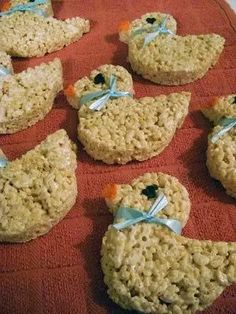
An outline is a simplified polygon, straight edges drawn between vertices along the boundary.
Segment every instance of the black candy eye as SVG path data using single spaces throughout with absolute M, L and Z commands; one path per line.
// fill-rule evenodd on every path
M 104 84 L 105 83 L 105 79 L 103 75 L 100 73 L 96 75 L 94 79 L 94 83 L 97 84 Z
M 233 100 L 232 104 L 236 104 L 236 95 L 234 98 L 233 96 Z
M 146 18 L 146 22 L 150 24 L 154 24 L 156 20 L 156 18 Z
M 154 184 L 154 185 L 147 186 L 146 188 L 142 190 L 141 194 L 145 195 L 145 197 L 146 195 L 148 199 L 156 198 L 157 196 L 157 194 L 158 186 Z

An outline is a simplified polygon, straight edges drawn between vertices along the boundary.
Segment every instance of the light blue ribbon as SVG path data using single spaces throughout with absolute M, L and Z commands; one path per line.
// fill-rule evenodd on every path
M 8 163 L 8 160 L 2 157 L 0 157 L 0 168 L 5 168 Z
M 124 221 L 119 223 L 113 224 L 113 227 L 119 230 L 123 229 L 143 221 L 149 223 L 153 223 L 165 226 L 176 233 L 179 234 L 181 233 L 182 229 L 181 223 L 177 220 L 171 219 L 164 219 L 155 217 L 157 213 L 161 211 L 164 207 L 165 208 L 168 203 L 166 196 L 161 192 L 159 192 L 159 194 L 153 205 L 151 207 L 148 213 L 139 211 L 139 210 L 132 208 L 119 208 L 116 214 L 115 219 L 123 219 Z
M 109 89 L 101 91 L 89 93 L 81 97 L 80 102 L 81 104 L 85 104 L 93 100 L 97 99 L 96 101 L 92 103 L 89 107 L 89 109 L 97 111 L 101 110 L 110 98 L 116 98 L 128 96 L 133 96 L 128 92 L 121 92 L 116 90 L 116 78 L 113 74 L 112 76 L 111 74 L 109 84 Z
M 148 45 L 151 41 L 152 41 L 160 34 L 168 34 L 175 35 L 173 32 L 166 27 L 167 17 L 160 23 L 162 24 L 158 25 L 153 25 L 148 28 L 142 28 L 134 30 L 133 35 L 136 35 L 148 32 L 144 39 L 144 46 Z
M 45 16 L 45 15 L 44 11 L 38 8 L 37 9 L 38 5 L 46 4 L 47 2 L 47 0 L 35 0 L 34 2 L 20 5 L 17 5 L 13 7 L 9 10 L 8 11 L 0 12 L 0 17 L 10 15 L 19 11 L 23 11 L 24 12 L 26 11 L 30 11 L 37 14 L 41 16 Z
M 11 71 L 7 68 L 3 66 L 0 66 L 0 77 L 3 77 L 11 74 Z
M 224 127 L 222 128 L 211 136 L 210 139 L 212 143 L 216 143 L 219 139 L 221 137 L 230 130 L 234 127 L 236 126 L 236 118 L 223 118 L 219 121 L 219 125 Z

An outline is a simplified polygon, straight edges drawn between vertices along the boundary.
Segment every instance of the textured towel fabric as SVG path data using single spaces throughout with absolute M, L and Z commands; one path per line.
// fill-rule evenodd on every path
M 78 42 L 60 51 L 41 58 L 13 60 L 16 73 L 26 68 L 57 57 L 62 59 L 64 70 L 65 86 L 90 73 L 92 69 L 106 63 L 120 64 L 131 70 L 126 60 L 127 52 L 126 45 L 118 41 L 117 25 L 122 21 L 135 19 L 146 12 L 158 11 L 171 13 L 178 21 L 178 34 L 197 34 L 214 32 L 226 37 L 226 46 L 218 63 L 202 80 L 180 87 L 172 87 L 158 86 L 133 74 L 136 97 L 151 96 L 184 90 L 192 92 L 192 101 L 189 114 L 183 126 L 177 133 L 168 148 L 159 156 L 141 163 L 133 162 L 124 166 L 110 166 L 94 161 L 79 147 L 77 177 L 79 194 L 76 204 L 67 217 L 47 235 L 25 244 L 0 244 L 0 314 L 29 313 L 39 314 L 98 313 L 126 313 L 111 302 L 107 296 L 100 267 L 100 250 L 102 237 L 112 219 L 101 197 L 101 191 L 105 184 L 112 182 L 123 183 L 148 171 L 162 171 L 177 177 L 189 191 L 192 205 L 190 218 L 184 230 L 184 235 L 195 238 L 230 241 L 236 241 L 236 212 L 235 199 L 227 196 L 221 185 L 210 177 L 205 164 L 206 160 L 207 134 L 211 128 L 209 123 L 198 110 L 214 96 L 228 94 L 236 91 L 236 17 L 225 2 L 218 0 L 148 0 L 133 1 L 129 0 L 91 0 L 85 1 L 65 0 L 61 3 L 54 2 L 55 15 L 59 18 L 66 18 L 76 15 L 90 19 L 92 23 L 91 31 Z M 0 137 L 0 146 L 11 160 L 35 146 L 49 134 L 60 128 L 65 128 L 72 140 L 76 140 L 77 113 L 67 104 L 64 96 L 60 95 L 56 100 L 54 108 L 45 119 L 27 130 L 15 134 Z M 236 287 L 231 287 L 204 313 L 213 314 L 236 314 Z

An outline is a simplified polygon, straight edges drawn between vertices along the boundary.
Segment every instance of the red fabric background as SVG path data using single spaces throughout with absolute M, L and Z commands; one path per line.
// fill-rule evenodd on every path
M 110 63 L 122 65 L 131 70 L 126 60 L 127 46 L 118 41 L 117 26 L 122 20 L 131 20 L 146 12 L 157 11 L 168 12 L 178 20 L 178 34 L 218 33 L 226 38 L 226 45 L 219 62 L 202 80 L 180 87 L 160 87 L 133 74 L 136 97 L 151 96 L 183 90 L 192 91 L 192 100 L 188 117 L 170 145 L 161 155 L 142 163 L 134 162 L 124 166 L 110 166 L 94 161 L 79 147 L 77 177 L 79 191 L 77 203 L 64 220 L 60 223 L 47 235 L 25 244 L 0 244 L 0 313 L 32 313 L 36 314 L 73 313 L 126 313 L 108 299 L 100 268 L 100 250 L 102 237 L 112 219 L 101 196 L 101 189 L 109 182 L 124 183 L 147 171 L 161 171 L 176 176 L 187 188 L 191 196 L 192 209 L 189 221 L 184 231 L 184 235 L 192 238 L 231 241 L 236 241 L 236 214 L 235 199 L 227 196 L 221 185 L 209 176 L 205 163 L 206 159 L 207 135 L 211 126 L 198 110 L 214 96 L 236 92 L 236 17 L 224 1 L 218 0 L 118 0 L 89 0 L 85 1 L 73 0 L 66 0 L 54 5 L 56 16 L 63 19 L 77 15 L 91 19 L 91 31 L 78 42 L 60 51 L 41 58 L 25 59 L 14 59 L 14 67 L 16 72 L 57 57 L 61 58 L 64 69 L 65 87 L 101 64 Z M 32 148 L 47 136 L 60 128 L 65 128 L 72 140 L 76 141 L 77 113 L 66 102 L 64 96 L 60 95 L 56 100 L 54 108 L 45 119 L 27 130 L 15 134 L 0 137 L 0 146 L 11 160 Z M 213 314 L 236 314 L 236 286 L 227 289 L 223 295 L 204 313 Z

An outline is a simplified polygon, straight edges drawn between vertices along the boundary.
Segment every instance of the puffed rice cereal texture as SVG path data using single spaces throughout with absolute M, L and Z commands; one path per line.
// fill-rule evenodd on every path
M 230 243 L 193 240 L 177 235 L 163 227 L 146 223 L 141 223 L 129 228 L 119 231 L 110 226 L 103 239 L 102 248 L 102 267 L 104 274 L 104 281 L 108 288 L 108 294 L 113 301 L 125 309 L 147 313 L 166 314 L 191 314 L 205 309 L 211 305 L 224 290 L 228 286 L 236 282 L 236 243 Z
M 80 39 L 84 33 L 88 32 L 90 27 L 89 25 L 89 21 L 79 17 L 70 18 L 64 21 L 58 20 L 52 17 L 45 17 L 29 12 L 17 12 L 8 16 L 4 16 L 0 18 L 0 48 L 12 56 L 25 57 L 43 56 L 47 53 L 50 53 L 59 50 L 68 45 Z
M 145 78 L 162 85 L 182 85 L 196 80 L 201 78 L 206 74 L 208 70 L 216 64 L 223 49 L 225 40 L 224 38 L 216 34 L 204 35 L 190 35 L 183 37 L 175 35 L 162 34 L 147 45 L 143 47 L 144 35 L 138 35 L 134 37 L 129 41 L 128 56 L 129 61 L 133 70 Z
M 119 31 L 119 35 L 120 41 L 121 41 L 127 44 L 132 37 L 133 32 L 137 30 L 138 29 L 142 29 L 147 30 L 152 26 L 159 26 L 166 18 L 166 26 L 170 31 L 171 29 L 172 33 L 176 34 L 177 28 L 177 23 L 175 19 L 170 15 L 165 13 L 155 12 L 151 12 L 145 14 L 141 16 L 141 18 L 133 20 L 130 24 L 129 22 L 129 27 L 124 29 L 121 28 Z
M 14 133 L 33 125 L 38 121 L 44 118 L 47 113 L 51 110 L 54 100 L 59 91 L 61 91 L 63 87 L 62 67 L 60 59 L 55 59 L 47 64 L 43 63 L 35 68 L 30 68 L 18 74 L 7 76 L 0 80 L 0 134 Z
M 9 162 L 6 167 L 0 169 L 0 242 L 25 242 L 47 233 L 47 232 L 65 216 L 74 204 L 77 196 L 77 186 L 75 173 L 76 163 L 75 145 L 69 139 L 64 130 L 60 130 L 49 136 L 44 141 L 19 159 Z
M 157 188 L 157 194 L 159 191 L 164 193 L 168 201 L 168 205 L 163 210 L 157 214 L 157 217 L 162 218 L 168 218 L 180 220 L 182 226 L 185 226 L 189 217 L 191 204 L 188 193 L 185 187 L 180 183 L 178 179 L 170 175 L 159 172 L 160 173 L 147 173 L 134 179 L 130 184 L 112 184 L 107 186 L 108 190 L 113 187 L 116 193 L 112 193 L 112 197 L 104 195 L 106 203 L 109 209 L 109 211 L 115 215 L 117 210 L 122 207 L 129 207 L 139 209 L 137 210 L 148 212 L 155 199 L 147 196 L 143 192 L 147 187 L 155 185 Z
M 167 96 L 163 95 L 155 97 L 146 97 L 138 99 L 134 99 L 131 97 L 123 97 L 110 99 L 102 109 L 98 111 L 93 111 L 88 108 L 89 103 L 81 107 L 78 113 L 79 118 L 78 133 L 78 138 L 84 146 L 87 153 L 96 160 L 100 160 L 108 164 L 125 164 L 132 160 L 136 160 L 141 161 L 149 159 L 161 153 L 164 149 L 171 141 L 175 133 L 177 128 L 180 128 L 188 112 L 188 108 L 190 100 L 190 93 L 183 92 L 181 93 L 174 93 Z M 90 89 L 91 83 L 87 78 L 81 81 L 83 91 Z M 130 91 L 130 87 L 127 87 L 126 91 Z
M 54 14 L 52 6 L 52 4 L 51 0 L 47 0 L 45 4 L 39 5 L 35 8 L 42 10 L 46 17 L 47 16 L 53 16 Z M 32 2 L 29 0 L 10 0 L 10 8 L 12 8 L 18 5 L 26 4 Z
M 202 109 L 202 112 L 204 115 L 206 117 L 212 122 L 216 125 L 217 125 L 220 119 L 224 117 L 227 117 L 236 118 L 236 94 L 231 94 L 233 95 L 229 95 L 215 98 L 209 107 Z
M 216 179 L 219 180 L 226 190 L 226 193 L 235 198 L 236 198 L 236 126 L 222 136 L 214 143 L 211 140 L 211 134 L 208 138 L 207 159 L 207 166 L 211 176 Z M 213 134 L 219 131 L 223 127 L 219 126 L 215 126 L 212 133 Z
M 13 74 L 14 71 L 13 70 L 12 62 L 11 61 L 11 57 L 3 51 L 0 50 L 0 66 L 4 66 L 2 67 L 6 68 Z M 0 78 L 1 80 L 1 75 Z
M 142 222 L 128 228 L 118 231 L 110 225 L 102 241 L 101 262 L 105 283 L 108 288 L 108 294 L 112 300 L 126 310 L 134 310 L 145 313 L 168 314 L 192 314 L 205 309 L 210 306 L 226 287 L 236 282 L 236 243 L 231 243 L 193 240 L 176 234 L 163 226 Z M 182 204 L 176 206 L 177 211 L 169 218 L 177 218 L 178 206 L 184 211 L 186 210 L 184 206 L 189 205 L 181 194 L 180 184 L 170 186 L 169 175 L 161 185 L 159 179 L 157 183 L 156 178 L 165 177 L 165 174 L 146 174 L 141 180 L 137 179 L 137 184 L 145 183 L 140 189 L 151 183 L 156 182 L 167 195 L 172 207 L 181 200 Z M 139 195 L 135 199 L 134 183 L 122 189 L 124 193 L 126 188 L 126 194 L 125 207 L 141 206 L 141 199 Z M 170 188 L 173 188 L 171 199 L 168 195 Z M 143 201 L 144 209 L 146 211 L 146 203 Z M 179 192 L 175 197 L 175 189 Z M 121 195 L 122 188 L 120 188 L 119 195 Z M 167 181 L 167 190 L 164 186 Z M 118 205 L 120 200 L 117 198 Z M 152 176 L 155 180 L 151 180 Z

